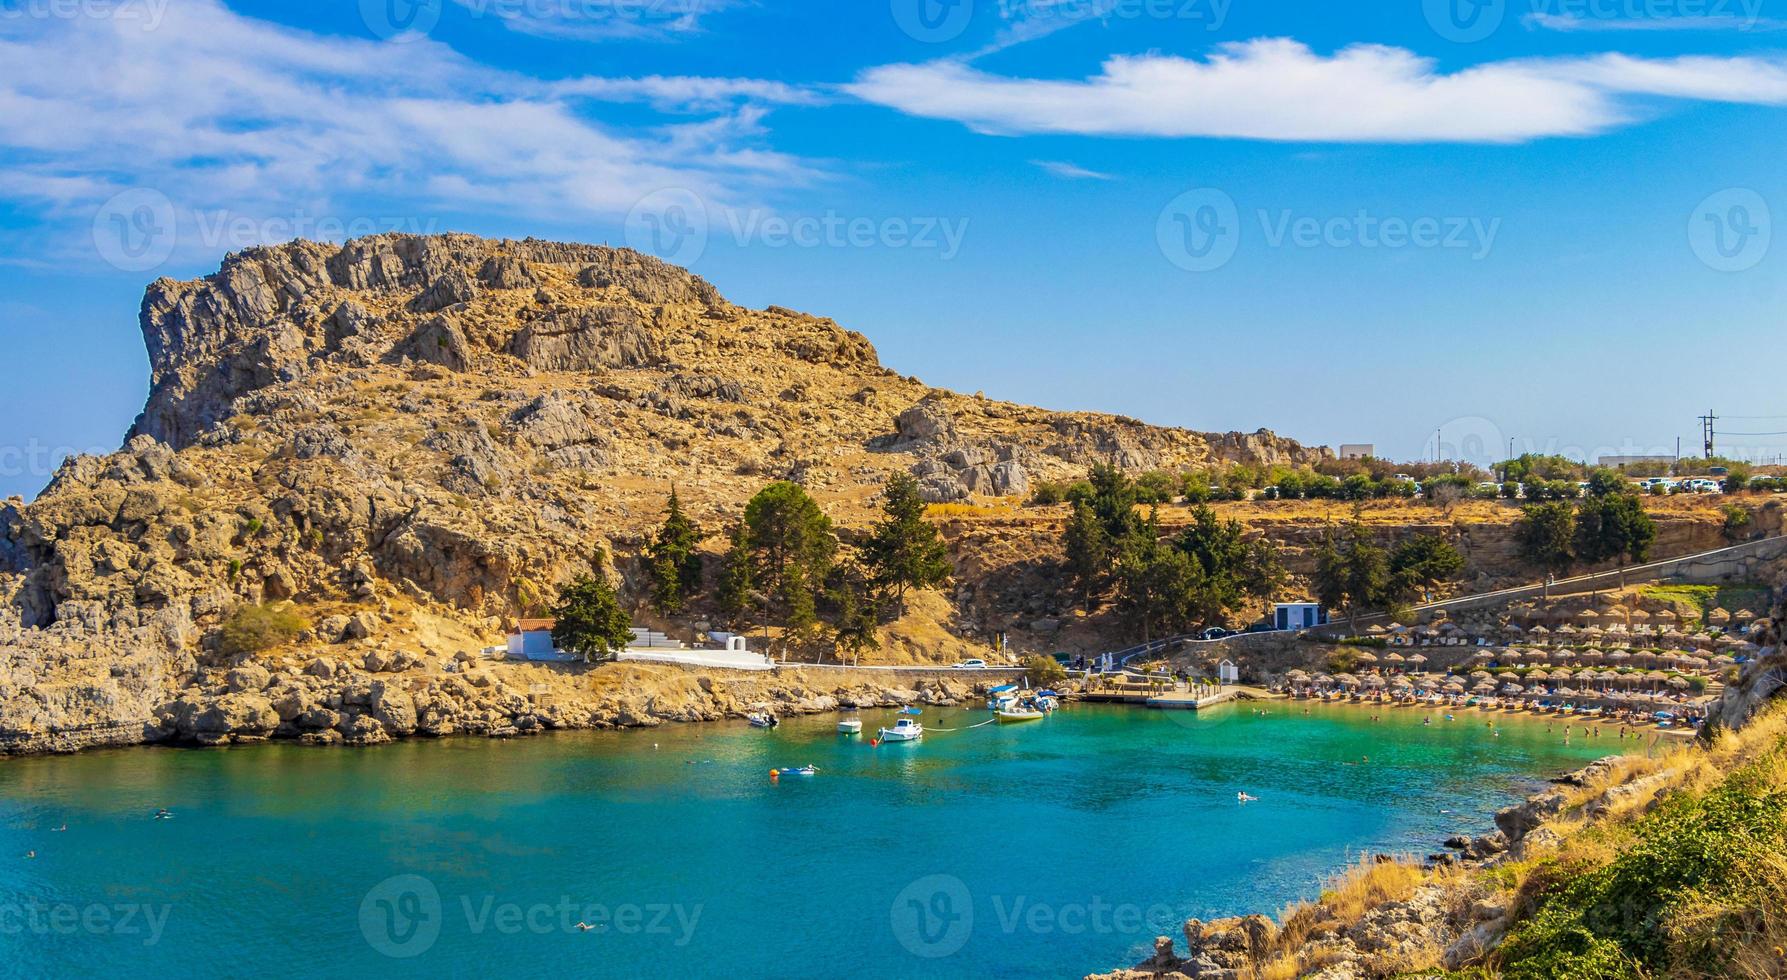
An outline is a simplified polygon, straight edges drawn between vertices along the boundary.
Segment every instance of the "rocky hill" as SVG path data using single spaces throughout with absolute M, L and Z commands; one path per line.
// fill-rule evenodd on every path
M 801 481 L 848 534 L 870 520 L 872 495 L 891 471 L 912 471 L 932 502 L 1024 494 L 1033 480 L 1078 477 L 1095 461 L 1137 470 L 1205 465 L 1218 461 L 1312 462 L 1325 454 L 1266 432 L 1205 434 L 1090 413 L 1058 413 L 934 389 L 882 366 L 869 340 L 826 319 L 776 307 L 756 311 L 731 304 L 699 276 L 628 250 L 575 244 L 388 235 L 336 245 L 300 242 L 230 255 L 217 273 L 195 282 L 155 281 L 139 314 L 152 372 L 149 399 L 119 453 L 69 460 L 35 502 L 6 501 L 0 521 L 0 730 L 146 718 L 175 691 L 215 678 L 215 626 L 239 604 L 291 599 L 315 624 L 297 654 L 407 646 L 440 657 L 495 639 L 503 619 L 535 606 L 601 547 L 622 556 L 636 551 L 674 485 L 701 524 L 717 532 L 768 479 Z M 929 626 L 890 646 L 907 660 L 948 655 L 961 624 L 948 596 L 913 603 Z

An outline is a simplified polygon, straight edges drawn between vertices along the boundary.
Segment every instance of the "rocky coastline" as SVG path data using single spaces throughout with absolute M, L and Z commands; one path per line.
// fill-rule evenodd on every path
M 182 624 L 162 615 L 129 629 L 88 630 L 68 621 L 45 630 L 12 630 L 1 637 L 16 653 L 0 683 L 0 755 L 57 753 L 145 744 L 207 746 L 286 740 L 309 745 L 369 746 L 403 738 L 460 735 L 513 737 L 559 730 L 646 727 L 672 722 L 716 721 L 764 710 L 786 715 L 909 704 L 957 705 L 975 693 L 971 683 L 920 671 L 788 666 L 770 671 L 731 671 L 629 663 L 555 664 L 497 661 L 467 651 L 448 657 L 374 648 L 270 665 L 249 661 L 231 667 L 201 668 L 184 645 Z
M 1321 901 L 1292 907 L 1281 922 L 1259 913 L 1211 920 L 1187 919 L 1179 937 L 1157 936 L 1153 956 L 1131 968 L 1090 976 L 1086 980 L 1147 980 L 1151 978 L 1185 978 L 1189 980 L 1232 980 L 1259 975 L 1261 965 L 1275 959 L 1316 966 L 1295 975 L 1332 980 L 1351 980 L 1398 975 L 1401 968 L 1435 958 L 1445 970 L 1456 970 L 1478 962 L 1509 931 L 1514 911 L 1506 897 L 1465 873 L 1522 860 L 1557 846 L 1561 838 L 1546 822 L 1568 810 L 1578 810 L 1592 820 L 1618 808 L 1646 804 L 1668 785 L 1672 774 L 1666 770 L 1607 785 L 1619 772 L 1622 756 L 1613 755 L 1550 779 L 1551 787 L 1496 812 L 1495 829 L 1479 837 L 1457 836 L 1445 840 L 1443 851 L 1427 856 L 1424 868 L 1401 866 L 1419 877 L 1419 884 L 1397 899 L 1371 902 L 1350 920 Z M 1371 860 L 1378 865 L 1397 865 L 1397 858 L 1379 854 Z M 1585 801 L 1571 790 L 1595 789 Z

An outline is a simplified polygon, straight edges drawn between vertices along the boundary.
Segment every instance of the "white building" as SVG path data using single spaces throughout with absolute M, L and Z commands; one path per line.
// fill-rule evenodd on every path
M 1273 604 L 1272 622 L 1276 630 L 1297 630 L 1311 628 L 1329 623 L 1327 610 L 1318 602 L 1284 602 Z
M 625 649 L 616 654 L 616 660 L 667 663 L 693 667 L 765 670 L 774 666 L 769 656 L 748 651 L 746 636 L 727 633 L 714 633 L 709 636 L 722 647 L 690 649 L 658 632 L 636 627 L 632 630 L 634 638 Z M 525 618 L 517 621 L 516 628 L 507 636 L 506 659 L 542 662 L 576 662 L 580 657 L 557 650 L 551 632 L 556 620 L 549 618 Z

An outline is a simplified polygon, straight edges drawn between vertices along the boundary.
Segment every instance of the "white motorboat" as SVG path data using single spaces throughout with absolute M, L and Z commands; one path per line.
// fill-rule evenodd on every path
M 860 734 L 862 730 L 862 722 L 860 718 L 854 717 L 849 717 L 841 720 L 837 722 L 837 730 L 839 734 L 846 735 L 853 735 Z
M 774 728 L 779 724 L 778 720 L 774 715 L 763 712 L 749 714 L 746 719 L 752 727 L 763 728 Z
M 907 717 L 901 717 L 892 729 L 886 728 L 879 729 L 879 740 L 883 742 L 902 742 L 919 740 L 923 736 L 924 728 L 915 718 Z

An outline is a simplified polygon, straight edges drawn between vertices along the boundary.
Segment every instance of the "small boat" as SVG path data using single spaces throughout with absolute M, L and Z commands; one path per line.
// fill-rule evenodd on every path
M 860 718 L 853 717 L 840 720 L 837 724 L 837 730 L 839 734 L 846 735 L 851 735 L 860 734 L 862 730 L 862 722 Z
M 922 738 L 924 730 L 922 724 L 912 717 L 900 717 L 893 728 L 879 728 L 879 741 L 886 742 L 900 742 L 915 741 Z
M 763 712 L 747 715 L 747 720 L 752 727 L 763 728 L 775 728 L 780 723 L 774 715 Z
M 805 766 L 797 768 L 780 768 L 771 770 L 771 775 L 776 777 L 783 776 L 810 776 L 815 775 L 820 771 L 814 766 L 810 764 Z
M 1026 707 L 1014 707 L 998 710 L 994 713 L 1000 723 L 1013 723 L 1018 722 L 1040 720 L 1046 717 L 1046 713 L 1040 710 Z

